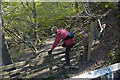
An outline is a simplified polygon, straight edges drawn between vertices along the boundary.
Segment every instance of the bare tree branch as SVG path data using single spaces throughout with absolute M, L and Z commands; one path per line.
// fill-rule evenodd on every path
M 68 26 L 68 28 L 67 29 L 71 27 L 72 26 L 67 25 L 68 24 L 64 22 L 66 26 Z
M 9 35 L 13 38 L 16 43 L 18 43 L 16 39 L 11 35 L 9 31 L 6 31 L 8 34 Z
M 9 33 L 11 33 L 14 35 L 18 38 L 18 40 L 20 40 L 20 41 L 16 41 L 18 43 L 18 42 L 21 43 L 21 42 L 26 43 L 31 49 L 33 51 L 34 55 L 36 55 L 36 50 L 31 42 L 25 41 L 21 37 L 14 32 L 8 29 L 6 27 L 5 30 L 7 30 Z M 22 41 L 20 42 L 20 41 Z
M 27 5 L 29 9 L 31 9 L 32 12 L 32 9 L 29 5 L 27 1 L 26 4 Z
M 84 3 L 82 2 L 84 10 L 88 16 L 96 18 L 103 17 L 107 15 L 111 10 L 112 12 L 112 9 L 110 9 L 103 14 L 101 15 L 97 15 L 88 13 L 88 11 Z M 90 11 L 89 10 L 89 12 L 90 12 Z
M 6 14 L 8 15 L 13 12 L 18 8 L 18 6 L 16 7 L 11 11 L 10 11 L 11 12 Z M 9 12 L 7 11 L 5 11 L 4 8 L 2 10 L 6 12 Z
M 77 15 L 77 16 L 65 17 L 60 19 L 60 20 L 71 19 L 84 18 L 88 18 L 92 17 L 92 16 L 81 15 Z M 97 18 L 104 17 L 112 11 L 112 9 L 109 9 L 109 10 L 105 12 L 105 13 L 101 15 L 94 16 L 93 15 L 93 18 Z
M 82 2 L 84 10 L 88 16 L 92 17 L 96 17 L 92 15 L 88 13 L 88 12 L 84 3 Z
M 27 12 L 29 13 L 29 11 L 24 5 L 22 1 L 21 2 L 21 3 Z M 31 21 L 32 21 L 32 19 L 30 15 L 28 15 Z
M 100 29 L 100 32 L 104 31 L 103 30 L 101 23 L 99 18 L 98 21 L 101 31 Z
M 34 23 L 29 21 L 29 20 L 26 19 L 26 20 L 18 18 L 14 18 L 14 17 L 10 19 L 14 20 L 12 19 L 20 21 L 26 21 L 26 22 L 31 24 L 32 25 L 36 25 Z
M 105 28 L 106 26 L 106 24 L 101 24 L 100 20 L 98 18 L 98 22 L 100 26 L 100 31 L 98 35 L 98 39 Z

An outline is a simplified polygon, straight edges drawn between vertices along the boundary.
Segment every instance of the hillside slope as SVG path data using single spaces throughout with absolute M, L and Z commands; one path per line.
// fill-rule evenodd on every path
M 78 66 L 79 64 L 79 70 L 71 70 L 71 74 L 73 74 L 73 76 L 79 74 L 85 73 L 85 72 L 93 70 L 109 65 L 120 61 L 120 31 L 119 33 L 120 29 L 119 25 L 120 23 L 118 22 L 119 20 L 120 19 L 115 16 L 118 15 L 118 12 L 113 10 L 104 18 L 104 22 L 107 24 L 107 28 L 106 26 L 105 31 L 103 35 L 97 40 L 96 40 L 95 44 L 92 48 L 91 60 L 88 63 L 87 60 L 87 50 L 86 53 L 79 63 Z M 88 38 L 84 39 L 82 41 L 83 43 L 81 44 L 86 45 L 87 42 L 85 41 L 88 41 Z

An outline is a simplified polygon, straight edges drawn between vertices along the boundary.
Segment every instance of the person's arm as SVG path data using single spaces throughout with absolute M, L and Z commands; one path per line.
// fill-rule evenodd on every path
M 61 39 L 60 35 L 57 35 L 55 39 L 54 44 L 52 46 L 51 50 L 53 50 L 55 48 L 62 38 Z

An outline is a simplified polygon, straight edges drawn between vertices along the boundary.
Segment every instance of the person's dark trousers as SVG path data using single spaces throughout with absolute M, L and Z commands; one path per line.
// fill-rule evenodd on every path
M 70 66 L 70 54 L 69 53 L 74 44 L 74 43 L 70 45 L 67 45 L 66 47 L 65 58 L 66 62 L 66 66 Z

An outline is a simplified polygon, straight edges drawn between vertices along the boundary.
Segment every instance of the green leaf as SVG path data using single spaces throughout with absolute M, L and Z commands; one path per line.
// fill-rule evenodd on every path
M 108 8 L 108 5 L 106 3 L 105 7 Z
M 115 10 L 118 10 L 118 6 L 115 5 Z
M 119 13 L 117 17 L 120 18 L 120 14 Z
M 102 7 L 103 5 L 103 3 L 99 3 L 99 7 Z

